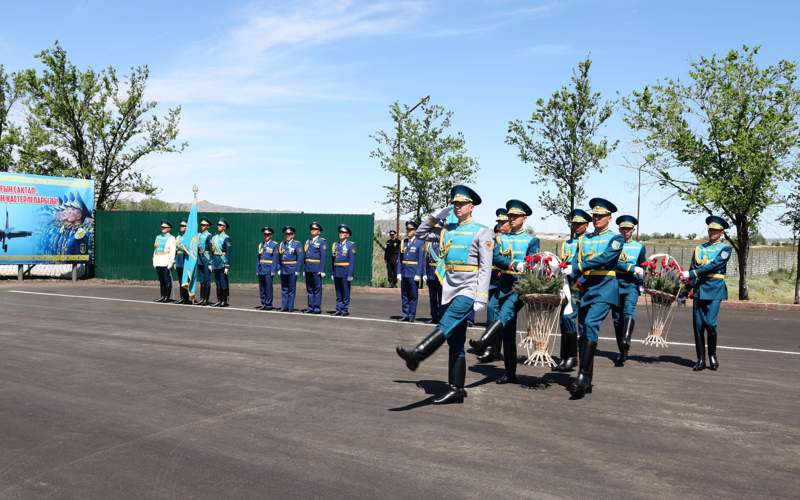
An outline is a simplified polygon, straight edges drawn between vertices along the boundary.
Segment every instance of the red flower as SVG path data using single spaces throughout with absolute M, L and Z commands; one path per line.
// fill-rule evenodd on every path
M 569 266 L 568 265 L 565 261 L 563 261 L 559 264 L 559 268 L 562 269 L 564 269 Z
M 546 263 L 550 263 L 552 261 L 552 257 L 550 256 L 548 256 L 544 258 L 543 262 Z
M 662 267 L 667 267 L 667 261 L 665 257 L 661 259 L 661 263 Z
M 693 298 L 693 289 L 690 289 L 688 296 L 689 298 Z
M 541 260 L 541 255 L 537 254 L 536 254 L 532 256 L 532 262 L 537 263 L 539 263 Z
M 533 261 L 534 257 L 535 256 L 525 256 L 525 261 L 529 263 Z

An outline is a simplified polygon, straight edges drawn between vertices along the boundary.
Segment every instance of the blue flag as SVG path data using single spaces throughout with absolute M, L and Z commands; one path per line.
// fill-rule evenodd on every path
M 188 218 L 187 229 L 183 241 L 185 242 L 186 250 L 186 256 L 184 262 L 182 286 L 188 290 L 190 297 L 194 300 L 196 289 L 196 271 L 198 255 L 198 219 L 196 198 L 193 202 Z

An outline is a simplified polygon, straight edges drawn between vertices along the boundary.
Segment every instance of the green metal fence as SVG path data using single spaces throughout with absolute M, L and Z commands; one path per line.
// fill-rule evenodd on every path
M 286 225 L 293 225 L 297 231 L 296 237 L 302 244 L 308 237 L 308 225 L 313 221 L 318 221 L 324 228 L 323 236 L 329 241 L 329 248 L 338 238 L 336 230 L 339 223 L 347 223 L 353 232 L 351 240 L 357 244 L 356 265 L 354 276 L 354 284 L 369 285 L 372 277 L 372 244 L 374 221 L 374 215 L 293 213 L 201 213 L 200 217 L 206 216 L 214 222 L 221 216 L 227 219 L 231 226 L 228 231 L 232 244 L 232 249 L 230 278 L 232 282 L 245 283 L 257 281 L 255 274 L 258 244 L 264 239 L 259 228 L 270 225 L 277 233 L 273 236 L 277 242 L 282 240 L 281 228 Z M 174 227 L 173 234 L 178 234 L 179 220 L 189 214 L 174 212 L 98 211 L 96 219 L 95 263 L 97 277 L 109 279 L 156 280 L 152 264 L 153 241 L 159 232 L 160 220 L 165 219 L 171 221 Z M 330 276 L 330 261 L 325 272 Z

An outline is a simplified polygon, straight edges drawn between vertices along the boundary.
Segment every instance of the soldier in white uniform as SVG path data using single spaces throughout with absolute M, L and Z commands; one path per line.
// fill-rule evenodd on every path
M 156 270 L 160 286 L 160 298 L 154 301 L 163 303 L 171 301 L 172 281 L 170 270 L 174 266 L 176 251 L 176 239 L 171 233 L 172 225 L 169 221 L 161 220 L 161 233 L 155 237 L 153 257 L 152 259 L 153 265 Z

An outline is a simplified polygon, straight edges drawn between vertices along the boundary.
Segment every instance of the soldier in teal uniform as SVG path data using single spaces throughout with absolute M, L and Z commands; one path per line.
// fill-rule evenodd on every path
M 226 232 L 230 226 L 226 219 L 220 218 L 217 224 L 217 233 L 211 239 L 210 243 L 211 247 L 212 265 L 217 291 L 218 302 L 213 305 L 215 307 L 228 307 L 229 291 L 229 274 L 231 258 L 231 243 L 230 238 Z
M 472 220 L 473 208 L 481 203 L 480 197 L 469 186 L 457 185 L 452 188 L 450 194 L 452 205 L 421 224 L 417 234 L 424 239 L 433 231 L 437 222 L 444 224 L 440 239 L 440 259 L 437 270 L 443 288 L 442 297 L 445 310 L 435 330 L 412 349 L 397 346 L 396 351 L 411 371 L 416 370 L 420 362 L 427 358 L 446 341 L 449 347 L 448 362 L 449 392 L 434 399 L 433 404 L 463 403 L 466 394 L 464 387 L 466 370 L 464 344 L 466 339 L 467 319 L 471 311 L 479 311 L 486 307 L 491 270 L 494 241 L 490 230 Z M 449 220 L 451 213 L 456 218 Z
M 305 280 L 308 302 L 308 307 L 301 312 L 312 314 L 321 314 L 321 310 L 323 287 L 323 282 L 325 275 L 325 267 L 327 260 L 327 242 L 325 238 L 320 235 L 323 229 L 319 223 L 315 221 L 309 225 L 310 239 L 306 240 L 304 247 L 304 262 Z
M 336 310 L 333 314 L 337 316 L 349 316 L 350 294 L 355 267 L 356 259 L 356 245 L 349 240 L 351 234 L 351 230 L 347 224 L 339 224 L 338 229 L 339 240 L 334 244 L 332 250 L 332 275 L 334 282 L 336 294 Z
M 442 309 L 442 288 L 436 275 L 436 268 L 438 264 L 439 256 L 439 237 L 442 227 L 437 220 L 437 225 L 435 225 L 425 244 L 426 276 L 426 284 L 428 288 L 430 314 L 431 318 L 429 324 L 437 324 L 441 315 Z
M 577 357 L 578 341 L 577 337 L 578 325 L 578 305 L 576 301 L 580 297 L 573 297 L 573 310 L 571 314 L 564 313 L 566 304 L 562 305 L 560 320 L 560 330 L 561 334 L 560 345 L 560 356 L 559 363 L 552 370 L 558 372 L 572 372 L 577 365 Z M 560 253 L 561 262 L 570 264 L 577 252 L 578 240 L 586 233 L 589 223 L 592 219 L 588 213 L 580 209 L 573 209 L 569 215 L 571 237 L 562 243 Z
M 286 312 L 291 312 L 295 311 L 294 306 L 296 294 L 296 285 L 297 277 L 301 271 L 304 258 L 303 247 L 299 242 L 294 239 L 296 231 L 294 227 L 285 225 L 282 231 L 284 235 L 285 240 L 278 245 L 278 273 L 281 278 L 281 311 Z
M 175 268 L 179 287 L 180 299 L 176 304 L 191 304 L 191 300 L 189 296 L 189 290 L 183 288 L 183 278 L 184 264 L 188 251 L 187 245 L 189 242 L 184 240 L 187 227 L 187 223 L 186 219 L 181 219 L 179 227 L 179 234 L 176 238 L 176 249 Z
M 495 382 L 499 384 L 516 383 L 517 349 L 516 331 L 517 315 L 524 305 L 513 288 L 520 276 L 524 273 L 525 257 L 539 253 L 539 239 L 527 233 L 524 228 L 525 221 L 532 213 L 532 209 L 525 203 L 514 198 L 506 203 L 510 229 L 510 233 L 500 238 L 511 251 L 510 255 L 503 255 L 496 245 L 493 257 L 493 265 L 501 270 L 498 285 L 498 308 L 496 320 L 489 326 L 484 334 L 478 341 L 469 341 L 475 350 L 487 349 L 493 342 L 497 335 L 502 335 L 505 373 Z
M 592 198 L 589 203 L 591 208 L 594 231 L 579 239 L 576 253 L 571 264 L 563 272 L 572 279 L 580 281 L 584 291 L 581 296 L 578 314 L 579 329 L 581 336 L 579 343 L 579 374 L 569 390 L 575 400 L 581 398 L 592 391 L 593 362 L 602 321 L 606 318 L 611 308 L 619 304 L 619 288 L 616 276 L 616 268 L 624 243 L 623 237 L 608 230 L 612 214 L 618 210 L 610 201 L 600 198 Z
M 200 300 L 197 305 L 208 306 L 210 297 L 212 268 L 211 245 L 211 234 L 209 230 L 212 221 L 204 217 L 200 219 L 200 231 L 198 235 L 198 245 L 197 252 L 198 256 L 197 267 L 197 278 L 200 289 Z
M 505 256 L 510 256 L 512 252 L 510 244 L 505 243 L 504 238 L 510 231 L 509 221 L 507 209 L 503 208 L 496 209 L 495 242 L 495 252 Z M 489 298 L 486 315 L 487 316 L 485 333 L 489 328 L 497 319 L 499 300 L 498 302 L 499 283 L 502 269 L 493 264 L 492 273 L 489 288 Z M 479 362 L 484 363 L 503 359 L 502 354 L 502 335 L 497 335 L 494 343 L 488 346 L 483 352 L 473 350 L 476 354 Z
M 719 365 L 716 352 L 718 317 L 721 301 L 728 299 L 725 277 L 728 262 L 733 248 L 722 239 L 725 230 L 729 228 L 729 224 L 723 218 L 711 215 L 705 219 L 708 229 L 708 241 L 697 246 L 694 252 L 689 271 L 684 271 L 682 276 L 693 291 L 693 325 L 697 358 L 693 370 L 698 371 L 706 369 L 704 333 L 708 333 L 708 347 L 709 369 L 717 370 Z
M 175 262 L 176 244 L 175 237 L 171 234 L 172 224 L 168 221 L 162 220 L 160 226 L 160 234 L 156 236 L 154 243 L 154 248 L 152 260 L 159 281 L 160 289 L 160 298 L 154 301 L 162 303 L 171 302 L 172 281 L 171 270 Z
M 632 215 L 623 215 L 615 219 L 621 235 L 624 239 L 623 250 L 620 255 L 616 268 L 616 275 L 619 287 L 620 303 L 612 308 L 612 315 L 619 355 L 615 361 L 615 366 L 622 367 L 627 358 L 630 348 L 632 334 L 634 329 L 637 304 L 640 294 L 640 289 L 643 285 L 644 271 L 641 266 L 646 259 L 646 249 L 643 244 L 632 239 L 635 228 L 638 224 L 638 220 Z
M 272 240 L 274 230 L 270 227 L 262 227 L 261 230 L 264 239 L 258 246 L 258 260 L 256 268 L 256 272 L 259 282 L 259 287 L 260 305 L 255 308 L 268 311 L 273 309 L 273 278 L 276 272 L 277 266 L 277 248 L 278 244 Z

